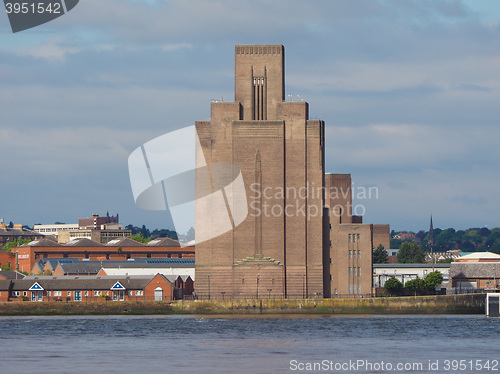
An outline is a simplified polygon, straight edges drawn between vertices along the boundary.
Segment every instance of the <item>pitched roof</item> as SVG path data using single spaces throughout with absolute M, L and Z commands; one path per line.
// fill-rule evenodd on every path
M 95 241 L 91 240 L 87 238 L 77 238 L 66 243 L 65 246 L 80 247 L 100 247 L 104 246 L 104 245 Z
M 121 247 L 132 246 L 136 247 L 145 246 L 144 244 L 128 238 L 123 238 L 119 239 L 114 239 L 105 244 L 106 246 Z
M 173 258 L 142 258 L 140 259 L 136 259 L 136 261 L 106 261 L 102 262 L 102 267 L 105 268 L 167 268 L 178 267 L 182 268 L 187 267 L 187 268 L 195 266 L 195 259 Z
M 1 278 L 8 279 L 21 279 L 25 277 L 25 275 L 16 271 L 6 271 L 0 270 L 0 280 Z
M 48 263 L 53 272 L 53 270 L 55 270 L 59 263 L 76 263 L 82 261 L 78 258 L 43 258 L 38 261 L 39 266 L 43 271 L 43 269 L 46 265 Z
M 42 236 L 42 234 L 29 230 L 25 229 L 19 230 L 21 229 L 13 228 L 8 228 L 4 229 L 0 229 L 0 236 L 29 236 L 38 237 Z
M 61 247 L 62 245 L 58 243 L 48 239 L 43 238 L 45 239 L 40 239 L 32 241 L 28 243 L 22 245 L 21 247 Z
M 126 289 L 144 289 L 152 280 L 157 275 L 139 276 L 90 276 L 63 276 L 59 277 L 45 276 L 28 276 L 21 280 L 12 280 L 12 291 L 23 291 L 28 290 L 36 281 L 44 290 L 109 290 L 118 282 Z M 5 281 L 0 280 L 0 290 L 5 290 L 5 286 Z M 173 283 L 164 276 L 160 275 L 170 283 Z
M 173 239 L 167 237 L 165 238 L 158 238 L 154 239 L 147 243 L 146 244 L 146 245 L 151 246 L 160 246 L 179 247 L 180 245 L 181 244 L 177 241 Z
M 82 261 L 77 263 L 59 263 L 58 267 L 59 266 L 64 275 L 73 275 L 77 274 L 86 275 L 96 275 L 100 271 L 101 267 L 101 262 Z
M 493 262 L 459 262 L 457 263 L 451 263 L 449 275 L 449 279 L 456 278 L 495 278 L 500 279 L 500 264 Z
M 466 255 L 460 257 L 460 259 L 493 259 L 500 260 L 500 255 L 490 252 L 473 252 Z

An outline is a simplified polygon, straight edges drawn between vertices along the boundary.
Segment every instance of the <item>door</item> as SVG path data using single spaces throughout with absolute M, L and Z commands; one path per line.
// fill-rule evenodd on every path
M 81 301 L 81 291 L 74 291 L 74 301 Z
M 31 291 L 31 301 L 35 302 L 38 301 L 43 301 L 43 291 Z
M 163 299 L 163 289 L 160 287 L 156 287 L 154 291 L 154 300 L 157 301 L 162 301 Z
M 113 301 L 124 301 L 125 299 L 125 291 L 123 290 L 114 290 L 113 293 Z

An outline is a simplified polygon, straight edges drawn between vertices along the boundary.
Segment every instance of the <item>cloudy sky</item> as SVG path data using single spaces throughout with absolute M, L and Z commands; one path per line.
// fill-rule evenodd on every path
M 167 224 L 163 213 L 139 210 L 134 203 L 129 182 L 127 160 L 132 150 L 157 136 L 210 118 L 210 99 L 222 97 L 227 101 L 233 101 L 234 44 L 284 44 L 286 51 L 286 93 L 308 100 L 311 118 L 324 119 L 327 129 L 327 172 L 351 172 L 355 187 L 377 186 L 378 198 L 356 200 L 366 208 L 365 222 L 389 223 L 394 230 L 427 230 L 431 213 L 437 228 L 499 227 L 500 177 L 497 164 L 500 159 L 500 2 L 496 0 L 237 0 L 82 0 L 71 12 L 43 26 L 12 34 L 6 13 L 0 16 L 0 218 L 22 224 L 74 222 L 93 213 L 120 213 L 121 222 L 161 229 Z

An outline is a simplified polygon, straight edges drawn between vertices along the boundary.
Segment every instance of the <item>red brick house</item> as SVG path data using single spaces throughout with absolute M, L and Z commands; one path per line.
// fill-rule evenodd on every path
M 141 301 L 145 300 L 168 301 L 173 299 L 176 291 L 176 278 L 158 274 L 154 276 L 87 276 L 83 277 L 73 276 L 56 277 L 46 276 L 30 276 L 23 279 L 17 279 L 0 280 L 0 301 L 20 301 L 26 299 L 33 302 L 54 301 L 100 301 L 104 299 L 109 299 L 113 301 Z

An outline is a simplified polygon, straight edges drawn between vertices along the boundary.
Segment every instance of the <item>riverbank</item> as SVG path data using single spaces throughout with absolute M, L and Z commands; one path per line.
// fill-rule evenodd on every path
M 220 300 L 202 300 L 165 302 L 151 301 L 116 302 L 111 301 L 100 302 L 0 302 L 0 315 L 7 316 L 38 315 L 151 315 L 176 314 L 325 314 L 484 314 L 485 309 L 485 294 L 469 294 L 467 295 L 449 295 L 406 297 L 386 297 L 350 299 L 256 299 Z

